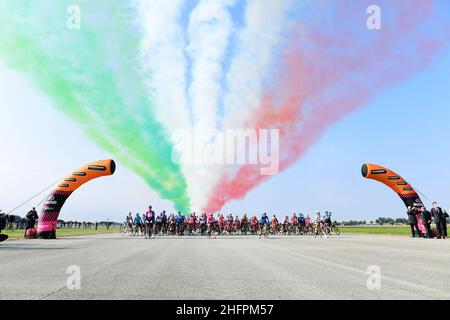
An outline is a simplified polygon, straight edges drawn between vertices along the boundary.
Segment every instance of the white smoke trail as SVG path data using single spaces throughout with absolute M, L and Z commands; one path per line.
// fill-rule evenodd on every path
M 173 0 L 169 1 L 163 0 L 138 0 L 135 2 L 143 25 L 143 37 L 141 58 L 143 69 L 148 79 L 147 83 L 150 93 L 155 104 L 156 116 L 161 123 L 167 128 L 169 133 L 179 129 L 191 129 L 189 110 L 186 95 L 186 58 L 184 52 L 185 42 L 183 29 L 180 22 L 185 0 Z
M 217 121 L 218 101 L 222 90 L 220 82 L 223 73 L 221 62 L 223 61 L 232 31 L 232 19 L 229 9 L 234 3 L 234 0 L 201 0 L 190 16 L 189 27 L 189 44 L 187 48 L 188 55 L 192 60 L 192 81 L 189 88 L 189 92 L 194 122 L 194 126 L 205 129 L 212 129 L 216 128 Z
M 186 50 L 192 62 L 191 71 L 192 81 L 189 88 L 190 105 L 193 117 L 193 141 L 198 151 L 193 152 L 197 159 L 197 165 L 185 166 L 185 175 L 188 183 L 188 192 L 190 196 L 192 209 L 199 211 L 208 199 L 209 191 L 217 182 L 220 176 L 213 168 L 203 162 L 203 150 L 214 142 L 212 136 L 218 124 L 218 112 L 219 100 L 222 96 L 221 80 L 223 76 L 222 65 L 233 29 L 233 23 L 231 14 L 229 10 L 234 4 L 236 0 L 201 0 L 193 10 L 190 15 L 188 32 L 189 36 L 189 44 Z
M 274 67 L 275 57 L 274 52 L 282 43 L 284 27 L 286 27 L 287 14 L 293 4 L 293 0 L 249 0 L 247 6 L 245 15 L 246 25 L 239 36 L 239 45 L 237 50 L 238 54 L 233 59 L 227 77 L 227 93 L 224 102 L 224 128 L 241 128 L 245 120 L 249 119 L 257 106 L 262 93 L 264 78 L 270 75 L 271 68 Z

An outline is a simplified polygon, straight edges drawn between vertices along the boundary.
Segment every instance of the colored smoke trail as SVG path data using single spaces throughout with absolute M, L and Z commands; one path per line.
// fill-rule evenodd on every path
M 138 29 L 133 25 L 130 17 L 120 16 L 116 1 L 77 1 L 83 15 L 81 30 L 69 30 L 66 26 L 68 4 L 60 1 L 0 1 L 0 58 L 4 60 L 8 66 L 28 74 L 36 86 L 49 95 L 56 107 L 82 126 L 86 133 L 95 143 L 115 156 L 140 176 L 164 198 L 172 201 L 178 209 L 185 210 L 189 209 L 189 202 L 186 192 L 186 183 L 179 167 L 171 161 L 172 146 L 163 128 L 154 118 L 151 99 L 139 72 L 136 58 L 140 40 Z
M 314 29 L 309 25 L 300 25 L 296 28 L 285 54 L 285 65 L 279 72 L 277 84 L 262 97 L 257 111 L 258 116 L 247 123 L 247 128 L 280 128 L 280 170 L 284 170 L 305 154 L 312 145 L 318 141 L 325 130 L 334 123 L 374 97 L 387 87 L 405 79 L 425 66 L 431 59 L 443 43 L 442 35 L 436 34 L 432 37 L 421 28 L 432 13 L 431 3 L 426 1 L 415 1 L 401 5 L 397 2 L 395 8 L 395 15 L 389 22 L 389 27 L 384 27 L 379 35 L 375 34 L 371 39 L 361 37 L 357 27 L 345 23 L 341 15 L 334 15 L 330 23 L 331 29 L 321 28 L 319 22 Z M 261 175 L 258 166 L 245 165 L 235 172 L 225 174 L 214 190 L 205 211 L 210 212 L 218 212 L 228 201 L 242 198 L 253 188 L 269 177 Z M 361 2 L 358 8 L 349 7 L 347 2 L 345 21 L 355 21 L 352 12 L 359 12 L 369 3 Z M 341 14 L 345 12 L 341 7 L 337 12 Z M 448 25 L 440 30 L 448 30 Z M 302 39 L 300 46 L 297 39 Z

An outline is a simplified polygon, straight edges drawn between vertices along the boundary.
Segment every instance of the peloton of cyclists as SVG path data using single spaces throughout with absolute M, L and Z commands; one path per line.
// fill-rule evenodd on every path
M 338 230 L 332 222 L 332 212 L 326 211 L 322 216 L 320 212 L 316 212 L 313 219 L 308 215 L 292 213 L 291 217 L 287 216 L 283 219 L 281 225 L 276 215 L 272 215 L 270 219 L 267 213 L 263 213 L 260 220 L 254 215 L 249 219 L 246 213 L 241 218 L 237 215 L 229 214 L 225 216 L 221 213 L 217 214 L 217 219 L 212 213 L 208 214 L 204 212 L 199 216 L 194 212 L 185 216 L 179 211 L 176 215 L 172 213 L 168 215 L 163 210 L 158 216 L 150 205 L 145 214 L 136 213 L 134 217 L 131 212 L 127 215 L 123 227 L 123 233 L 135 236 L 141 235 L 148 239 L 152 239 L 158 236 L 163 236 L 167 235 L 176 236 L 182 236 L 186 234 L 191 236 L 200 235 L 211 237 L 218 235 L 257 235 L 267 237 L 271 234 L 276 235 L 319 235 L 325 237 L 332 233 L 339 234 Z

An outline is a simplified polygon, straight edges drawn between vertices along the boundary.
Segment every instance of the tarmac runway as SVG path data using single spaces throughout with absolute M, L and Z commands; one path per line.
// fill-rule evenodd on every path
M 276 237 L 265 239 L 254 237 L 229 237 L 210 239 L 196 237 L 147 239 L 116 234 L 65 238 L 54 240 L 30 240 L 8 241 L 0 244 L 0 299 L 159 299 L 180 300 L 225 299 L 241 300 L 312 299 L 450 299 L 450 240 L 413 239 L 406 237 L 355 235 L 337 236 L 325 239 L 310 237 Z M 74 284 L 80 284 L 79 290 Z

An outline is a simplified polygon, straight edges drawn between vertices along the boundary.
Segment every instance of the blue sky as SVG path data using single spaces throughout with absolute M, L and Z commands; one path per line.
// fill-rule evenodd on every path
M 379 216 L 401 217 L 405 210 L 402 201 L 388 188 L 378 182 L 362 179 L 360 172 L 361 165 L 366 162 L 375 163 L 386 166 L 400 174 L 433 201 L 437 201 L 446 209 L 450 208 L 449 190 L 450 172 L 448 168 L 450 132 L 450 46 L 446 46 L 435 58 L 429 66 L 409 79 L 378 94 L 376 98 L 330 128 L 316 145 L 295 165 L 251 191 L 245 199 L 229 202 L 222 212 L 259 214 L 264 211 L 282 216 L 296 212 L 311 213 L 317 210 L 332 210 L 336 220 L 372 220 Z M 32 86 L 28 78 L 7 68 L 0 61 L 0 149 L 1 155 L 0 178 L 0 209 L 8 211 L 76 167 L 90 161 L 114 157 L 95 146 L 84 134 L 80 128 L 55 109 L 48 98 Z M 173 208 L 170 203 L 160 199 L 141 179 L 119 163 L 115 176 L 94 181 L 80 189 L 68 201 L 61 215 L 61 219 L 94 220 L 121 220 L 128 211 L 143 211 L 149 203 L 160 210 Z M 45 193 L 15 213 L 22 215 L 44 197 Z M 429 206 L 429 201 L 423 197 L 424 202 Z

